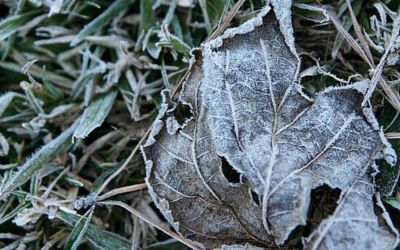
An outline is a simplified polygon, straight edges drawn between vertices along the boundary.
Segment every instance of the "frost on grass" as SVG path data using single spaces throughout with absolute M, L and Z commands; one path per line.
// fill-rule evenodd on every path
M 85 110 L 78 126 L 74 132 L 73 137 L 74 138 L 82 139 L 86 137 L 96 128 L 102 125 L 102 124 L 108 115 L 111 110 L 113 104 L 118 92 L 112 91 L 102 96 L 96 100 L 88 107 Z
M 328 88 L 311 98 L 302 92 L 302 87 L 298 83 L 299 59 L 294 47 L 289 14 L 281 8 L 276 8 L 275 15 L 267 6 L 258 16 L 237 28 L 228 30 L 224 35 L 202 46 L 202 58 L 197 59 L 192 71 L 184 85 L 177 102 L 171 101 L 166 93 L 161 111 L 154 125 L 149 139 L 143 149 L 147 167 L 147 181 L 150 192 L 158 207 L 167 219 L 183 236 L 199 242 L 206 248 L 245 244 L 264 247 L 284 244 L 291 232 L 299 225 L 306 225 L 312 190 L 323 185 L 340 189 L 342 194 L 334 214 L 326 219 L 303 243 L 306 249 L 333 249 L 340 245 L 342 249 L 390 249 L 396 246 L 398 238 L 374 189 L 374 176 L 377 170 L 374 161 L 383 157 L 390 165 L 395 163 L 395 155 L 384 137 L 370 110 L 360 107 L 368 86 L 367 81 L 339 88 Z M 176 112 L 181 105 L 189 106 L 190 110 L 183 118 Z M 234 172 L 240 176 L 235 179 L 231 176 Z

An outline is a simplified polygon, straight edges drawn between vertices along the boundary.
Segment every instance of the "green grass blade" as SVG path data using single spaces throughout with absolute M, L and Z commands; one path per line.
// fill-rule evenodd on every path
M 30 158 L 26 161 L 24 165 L 17 170 L 5 184 L 1 187 L 0 192 L 0 200 L 6 198 L 13 190 L 27 182 L 36 171 L 40 169 L 46 164 L 52 160 L 57 154 L 63 151 L 67 148 L 72 144 L 71 138 L 74 131 L 76 127 L 78 122 L 75 122 L 73 125 L 63 132 L 57 137 L 47 144 L 45 145 Z
M 400 210 L 400 202 L 394 197 L 389 197 L 384 199 L 385 202 L 398 210 Z
M 302 3 L 293 2 L 293 6 L 292 8 L 294 13 L 301 16 L 306 19 L 309 20 L 320 23 L 328 22 L 329 21 L 329 17 L 326 11 L 326 10 L 321 7 L 306 4 Z
M 154 21 L 154 15 L 152 7 L 152 0 L 147 0 L 149 1 L 142 1 L 140 2 L 140 6 L 141 20 L 139 29 L 140 31 L 144 31 L 150 28 L 152 25 Z
M 336 57 L 340 48 L 341 48 L 345 40 L 344 36 L 339 32 L 338 33 L 335 38 L 332 51 L 332 57 Z M 342 19 L 343 19 L 342 23 L 345 30 L 348 31 L 349 31 L 352 25 L 353 25 L 352 20 L 349 13 L 346 13 L 348 14 L 344 15 Z M 361 0 L 359 1 L 354 1 L 352 5 L 354 13 L 357 17 L 360 12 L 362 5 L 363 2 Z
M 10 212 L 5 215 L 3 215 L 0 219 L 0 225 L 1 225 L 6 222 L 12 219 L 20 212 L 26 208 L 27 208 L 31 205 L 27 203 L 21 203 Z
M 38 114 L 43 114 L 45 113 L 40 101 L 35 95 L 32 90 L 32 85 L 29 83 L 25 81 L 22 81 L 20 84 L 21 88 L 24 90 L 26 98 L 28 101 L 33 110 Z
M 38 11 L 32 11 L 34 12 L 30 12 L 19 15 L 9 17 L 0 22 L 0 41 L 1 41 L 5 39 L 11 35 L 19 31 L 26 23 L 34 18 L 38 13 Z
M 115 234 L 99 228 L 95 225 L 89 224 L 86 232 L 86 236 L 89 241 L 98 249 L 111 249 L 126 250 L 130 249 L 130 242 L 122 237 Z M 81 216 L 74 214 L 67 213 L 61 210 L 59 210 L 56 215 L 57 218 L 61 220 L 68 225 L 73 226 L 78 222 Z
M 64 246 L 64 249 L 75 250 L 77 249 L 81 241 L 85 235 L 87 231 L 89 225 L 94 211 L 94 206 L 88 211 L 87 211 L 85 215 L 79 219 L 77 223 L 75 224 L 74 228 L 70 234 L 68 239 Z
M 113 104 L 117 95 L 117 91 L 113 91 L 102 96 L 95 100 L 90 106 L 86 108 L 83 114 L 78 126 L 73 135 L 73 138 L 83 139 L 91 132 L 102 124 L 108 115 L 111 110 Z
M 71 89 L 73 84 L 73 83 L 70 79 L 66 77 L 53 72 L 47 71 L 46 74 L 46 80 L 47 80 L 56 85 L 63 88 L 67 89 Z M 0 68 L 1 68 L 21 74 L 21 65 L 15 63 L 7 62 L 0 62 Z M 36 77 L 43 80 L 43 76 L 44 76 L 42 68 L 39 67 L 35 65 L 32 65 L 30 69 L 30 74 L 34 77 Z
M 82 30 L 77 36 L 71 43 L 71 46 L 75 46 L 77 44 L 83 39 L 88 36 L 94 33 L 105 26 L 110 22 L 122 11 L 127 8 L 129 4 L 133 2 L 135 0 L 117 0 L 112 3 L 101 15 L 97 17 L 88 24 Z
M 177 37 L 171 34 L 170 39 L 170 45 L 179 52 L 183 54 L 188 55 L 190 52 L 191 48 L 185 43 Z
M 0 118 L 4 112 L 9 106 L 11 104 L 15 97 L 22 97 L 23 99 L 23 96 L 14 92 L 8 92 L 0 96 Z
M 144 50 L 150 46 L 151 48 L 151 44 L 147 44 L 149 43 L 148 39 L 146 39 L 146 36 L 150 36 L 152 32 L 152 27 L 154 23 L 154 17 L 153 4 L 151 0 L 147 0 L 149 1 L 140 1 L 140 22 L 138 30 L 138 36 L 137 41 L 135 47 L 135 51 Z M 156 58 L 158 57 L 157 55 Z

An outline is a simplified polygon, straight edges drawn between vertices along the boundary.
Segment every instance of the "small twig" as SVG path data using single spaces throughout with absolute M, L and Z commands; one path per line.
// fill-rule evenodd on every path
M 98 201 L 101 201 L 111 197 L 117 195 L 121 194 L 135 191 L 140 190 L 147 188 L 146 183 L 140 183 L 142 184 L 137 184 L 129 186 L 127 186 L 110 190 L 110 191 L 98 197 Z
M 128 166 L 129 162 L 130 162 L 145 140 L 151 129 L 150 127 L 142 137 L 135 147 L 131 153 L 125 161 L 121 166 L 120 168 L 119 168 L 112 174 L 108 177 L 97 191 L 97 195 L 99 195 L 112 180 L 117 176 Z
M 378 65 L 375 69 L 374 71 L 375 71 L 373 76 L 368 90 L 364 97 L 364 99 L 362 103 L 362 106 L 365 106 L 366 104 L 370 99 L 375 89 L 378 82 L 380 82 L 380 80 L 382 76 L 384 66 L 386 62 L 387 57 L 389 53 L 389 50 L 386 50 L 385 54 L 382 56 L 380 61 Z
M 318 72 L 318 74 L 320 74 L 324 76 L 330 77 L 339 82 L 349 84 L 352 79 L 356 77 L 361 77 L 361 75 L 359 74 L 354 74 L 348 77 L 347 80 L 343 79 L 340 78 L 330 72 L 326 71 L 320 66 L 319 61 L 318 59 L 314 57 L 311 53 L 305 52 L 300 52 L 299 55 L 303 55 L 307 56 L 315 62 Z M 300 78 L 302 77 L 300 73 Z
M 393 91 L 389 85 L 387 83 L 385 79 L 381 78 L 379 82 L 383 90 L 387 96 L 389 101 L 394 108 L 398 111 L 400 111 L 400 99 L 398 93 Z
M 21 237 L 22 236 L 10 233 L 0 233 L 0 239 L 6 240 L 5 239 L 11 240 L 12 239 L 17 239 Z
M 106 201 L 101 201 L 96 204 L 107 205 L 111 205 L 118 206 L 123 208 L 132 214 L 136 216 L 147 223 L 155 227 L 166 234 L 174 238 L 189 247 L 193 249 L 201 249 L 194 242 L 179 235 L 173 232 L 163 225 L 159 223 L 153 221 L 149 218 L 135 209 L 122 202 L 118 201 L 115 201 L 110 200 Z
M 64 169 L 50 184 L 47 188 L 46 190 L 41 197 L 42 199 L 46 199 L 47 197 L 53 189 L 54 187 L 61 177 L 69 171 L 70 167 L 68 167 Z

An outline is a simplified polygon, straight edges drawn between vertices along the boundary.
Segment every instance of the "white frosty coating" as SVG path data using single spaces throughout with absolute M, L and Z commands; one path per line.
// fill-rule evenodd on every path
M 165 90 L 161 92 L 162 99 L 162 103 L 158 114 L 154 122 L 153 121 L 152 129 L 146 143 L 140 148 L 143 149 L 143 147 L 147 147 L 155 143 L 155 141 L 154 136 L 158 134 L 162 128 L 164 123 L 161 119 L 164 117 L 168 109 L 169 97 L 170 92 L 169 90 Z
M 292 0 L 270 0 L 271 5 L 273 6 L 276 17 L 279 23 L 280 29 L 284 38 L 286 42 L 287 46 L 289 46 L 291 52 L 298 58 L 297 52 L 295 48 L 294 35 L 292 24 L 292 14 L 291 12 Z
M 385 137 L 382 129 L 379 124 L 379 123 L 370 107 L 363 107 L 362 110 L 364 117 L 372 127 L 375 130 L 379 131 L 379 135 L 382 143 L 384 146 L 382 151 L 383 155 L 382 157 L 392 166 L 394 166 L 397 160 L 396 152 L 394 150 L 391 145 Z M 370 85 L 370 80 L 366 79 L 355 83 L 350 85 L 347 85 L 339 87 L 329 87 L 320 93 L 327 93 L 331 91 L 340 90 L 344 90 L 348 89 L 349 90 L 353 89 L 364 95 L 366 94 Z
M 331 91 L 340 90 L 348 90 L 348 89 L 352 90 L 352 89 L 357 91 L 361 94 L 366 94 L 370 85 L 370 80 L 368 79 L 360 81 L 359 81 L 355 83 L 347 85 L 336 87 L 338 86 L 332 86 L 328 87 L 320 92 L 321 93 L 326 93 Z
M 375 130 L 379 130 L 379 124 L 371 108 L 367 107 L 368 108 L 363 108 L 363 113 L 366 119 L 371 125 Z
M 191 75 L 185 83 L 179 101 L 190 105 L 193 118 L 180 128 L 174 123 L 173 104 L 162 112 L 143 151 L 146 160 L 147 176 L 146 181 L 155 203 L 170 222 L 184 236 L 203 243 L 205 247 L 210 248 L 247 243 L 265 247 L 271 246 L 271 236 L 279 244 L 283 243 L 295 227 L 306 223 L 311 190 L 325 184 L 333 188 L 340 188 L 344 193 L 354 195 L 359 189 L 366 194 L 362 199 L 348 199 L 344 195 L 335 214 L 342 216 L 343 211 L 351 213 L 351 201 L 358 201 L 360 207 L 366 206 L 365 215 L 372 221 L 364 224 L 365 230 L 348 232 L 345 221 L 342 229 L 346 231 L 346 238 L 334 239 L 344 241 L 348 247 L 356 248 L 355 242 L 368 242 L 368 232 L 379 232 L 386 246 L 394 246 L 398 236 L 389 228 L 383 228 L 373 221 L 388 220 L 385 216 L 377 217 L 373 211 L 372 196 L 374 192 L 370 178 L 360 181 L 360 176 L 367 176 L 375 159 L 389 154 L 390 147 L 381 135 L 371 116 L 368 122 L 360 105 L 366 89 L 363 82 L 338 88 L 330 88 L 317 94 L 314 99 L 307 98 L 298 82 L 299 59 L 295 51 L 291 31 L 288 13 L 277 7 L 288 8 L 288 1 L 277 2 L 273 0 L 275 14 L 280 15 L 277 22 L 274 13 L 269 13 L 260 21 L 260 15 L 239 27 L 204 45 L 202 67 L 195 65 Z M 245 178 L 246 182 L 233 185 L 224 176 L 222 166 L 223 158 Z M 260 205 L 256 205 L 251 195 L 250 188 L 260 200 Z M 170 130 L 164 126 L 166 120 L 175 126 Z M 329 230 L 341 230 L 341 226 L 329 226 Z M 307 243 L 311 246 L 316 244 L 313 237 Z M 270 8 L 265 8 L 262 13 L 267 13 Z M 321 225 L 331 222 L 325 220 Z
M 153 147 L 158 141 L 154 138 L 164 129 L 165 131 L 165 123 L 162 121 L 164 117 L 167 117 L 169 112 L 174 111 L 170 109 L 171 100 L 170 102 L 170 90 L 165 90 L 161 92 L 162 102 L 159 113 L 156 118 L 152 126 L 152 129 L 145 144 L 140 147 L 142 155 L 143 156 L 146 168 L 146 175 L 145 182 L 147 186 L 149 192 L 156 205 L 160 211 L 162 211 L 164 216 L 169 223 L 179 232 L 180 226 L 179 221 L 175 221 L 169 206 L 169 202 L 168 200 L 157 195 L 150 180 L 150 176 L 152 175 L 153 167 L 153 161 L 148 159 L 146 152 L 146 148 Z M 201 249 L 205 249 L 204 245 L 199 242 L 194 242 Z M 176 105 L 173 106 L 176 107 Z

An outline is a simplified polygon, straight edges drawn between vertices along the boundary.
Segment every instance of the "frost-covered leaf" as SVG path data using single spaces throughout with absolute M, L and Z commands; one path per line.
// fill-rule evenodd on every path
M 93 102 L 90 106 L 86 108 L 83 114 L 79 124 L 75 131 L 74 130 L 73 138 L 77 138 L 82 139 L 88 136 L 90 132 L 91 132 L 102 124 L 108 115 L 111 110 L 113 104 L 115 100 L 117 93 L 116 91 L 112 91 L 100 97 Z
M 374 202 L 372 198 L 374 195 L 374 187 L 369 176 L 365 176 L 355 181 L 346 192 L 342 194 L 334 214 L 321 223 L 317 229 L 304 241 L 305 249 L 356 249 L 388 249 L 392 249 L 396 246 L 393 241 L 393 236 L 389 231 L 396 230 L 391 223 L 384 220 L 379 220 L 375 215 L 374 206 Z M 388 216 L 378 196 L 377 199 L 382 217 L 387 218 Z
M 201 52 L 195 52 L 197 58 L 190 76 L 184 84 L 178 102 L 171 101 L 166 93 L 162 108 L 148 140 L 143 149 L 147 167 L 147 181 L 150 193 L 158 207 L 170 223 L 184 236 L 201 243 L 207 248 L 247 243 L 255 246 L 266 247 L 283 244 L 297 226 L 306 224 L 310 198 L 312 190 L 323 185 L 342 190 L 343 196 L 334 214 L 346 221 L 328 230 L 343 230 L 360 225 L 344 215 L 349 208 L 353 214 L 359 209 L 366 209 L 362 215 L 367 221 L 357 230 L 332 239 L 333 244 L 343 244 L 344 249 L 358 248 L 357 243 L 370 244 L 369 232 L 378 232 L 383 247 L 394 248 L 397 242 L 397 234 L 390 228 L 391 223 L 387 216 L 373 212 L 382 209 L 373 202 L 373 179 L 367 174 L 377 169 L 373 161 L 383 157 L 389 164 L 394 165 L 396 157 L 393 150 L 384 137 L 370 108 L 362 108 L 361 103 L 370 82 L 366 81 L 338 88 L 328 88 L 311 98 L 304 93 L 298 79 L 300 61 L 295 49 L 290 18 L 290 1 L 273 1 L 274 13 L 266 6 L 257 17 L 236 28 L 227 30 L 224 35 L 203 45 Z M 239 179 L 232 179 L 229 174 L 236 171 L 241 175 Z M 305 246 L 312 248 L 314 241 L 310 239 Z M 321 223 L 321 227 L 333 220 L 329 218 Z M 345 198 L 354 195 L 362 195 L 362 198 Z M 358 184 L 361 180 L 370 190 Z M 190 110 L 189 114 L 182 114 L 185 108 Z M 353 211 L 351 202 L 357 203 Z M 333 249 L 331 244 L 326 248 Z

